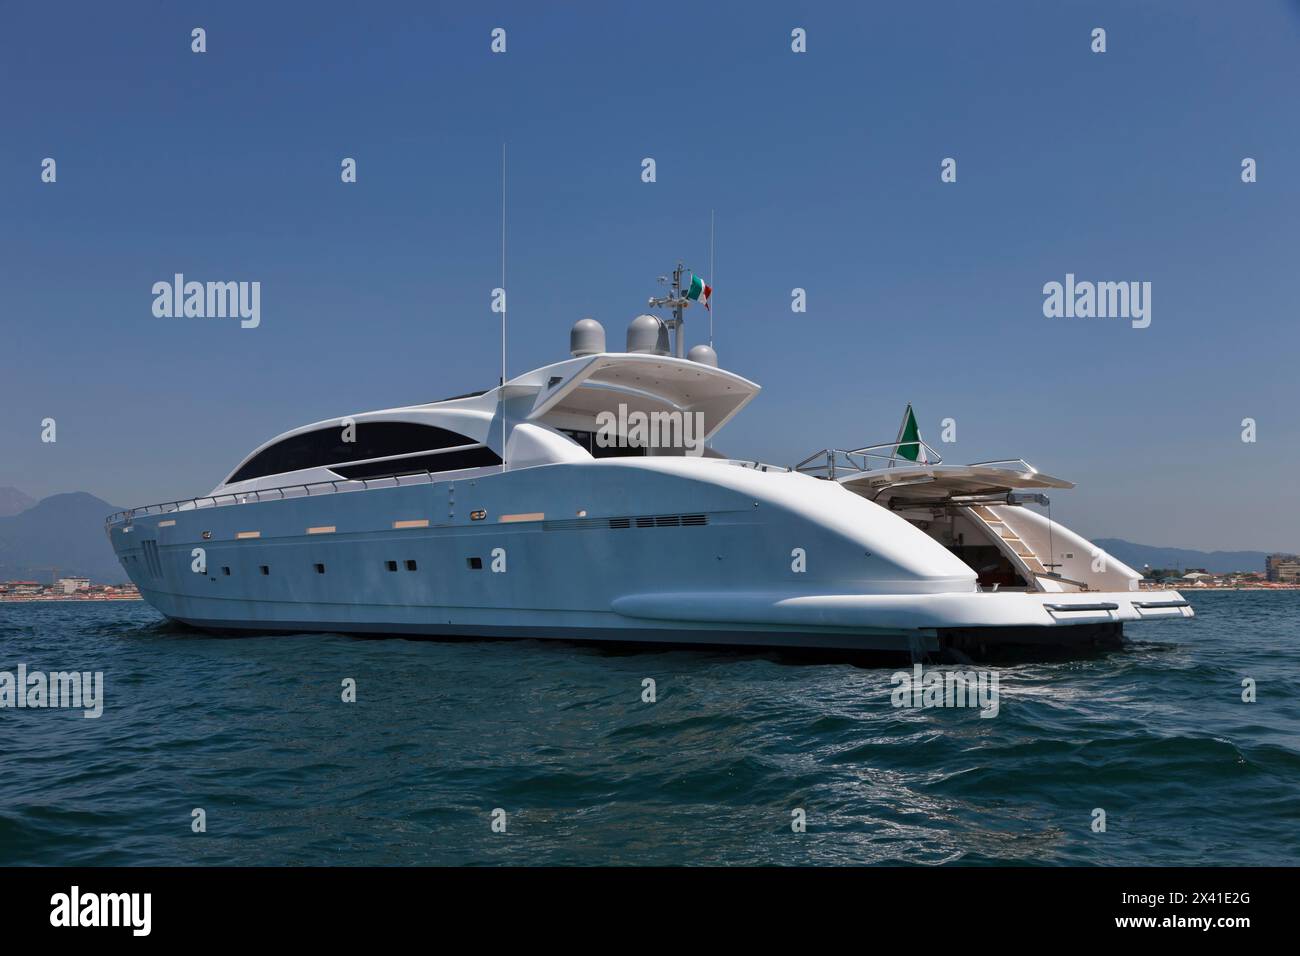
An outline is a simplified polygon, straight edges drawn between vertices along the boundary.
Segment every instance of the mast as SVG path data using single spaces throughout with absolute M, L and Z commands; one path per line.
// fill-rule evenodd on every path
M 675 351 L 677 358 L 684 358 L 684 321 L 683 312 L 688 303 L 682 294 L 681 285 L 681 279 L 684 268 L 683 264 L 679 261 L 673 273 L 674 315 L 673 324 Z
M 679 259 L 672 274 L 671 284 L 668 295 L 659 297 L 651 297 L 648 301 L 649 306 L 655 308 L 672 307 L 674 317 L 665 323 L 674 335 L 674 351 L 677 358 L 685 357 L 684 340 L 684 324 L 683 311 L 691 303 L 684 295 L 681 285 L 682 276 L 686 270 L 683 262 Z M 664 282 L 666 277 L 661 277 L 659 281 Z
M 506 335 L 507 330 L 506 321 L 507 300 L 505 291 L 506 287 L 506 145 L 503 141 L 501 160 L 501 184 L 502 188 L 501 211 L 501 287 L 503 294 L 501 317 L 501 364 L 500 387 L 501 448 L 502 472 L 508 470 L 506 447 L 507 436 L 506 421 L 505 386 L 507 370 Z
M 903 414 L 893 448 L 891 450 L 889 460 L 887 467 L 894 468 L 895 460 L 901 453 L 900 450 L 904 434 L 912 408 L 912 404 L 908 402 Z

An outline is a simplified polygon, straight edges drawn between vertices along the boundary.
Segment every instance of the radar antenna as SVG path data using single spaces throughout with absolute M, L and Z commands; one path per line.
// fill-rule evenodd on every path
M 648 303 L 651 308 L 671 307 L 673 311 L 673 317 L 665 323 L 673 335 L 675 356 L 679 358 L 685 358 L 684 339 L 684 328 L 683 310 L 690 306 L 690 301 L 683 292 L 681 282 L 683 274 L 687 271 L 683 262 L 679 260 L 672 274 L 668 295 L 649 298 Z M 667 281 L 667 277 L 661 275 L 657 280 L 664 285 Z

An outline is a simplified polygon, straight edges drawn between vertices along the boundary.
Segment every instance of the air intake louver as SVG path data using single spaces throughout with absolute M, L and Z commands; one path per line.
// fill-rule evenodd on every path
M 611 529 L 633 528 L 652 528 L 698 526 L 708 525 L 708 518 L 706 514 L 693 514 L 691 515 L 668 515 L 610 518 L 608 522 Z
M 147 570 L 153 578 L 158 579 L 162 578 L 162 570 L 157 543 L 155 539 L 143 539 L 141 544 Z

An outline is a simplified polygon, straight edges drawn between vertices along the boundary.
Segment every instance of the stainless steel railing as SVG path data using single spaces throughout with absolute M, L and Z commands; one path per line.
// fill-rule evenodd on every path
M 894 467 L 904 467 L 919 464 L 908 457 L 898 454 L 899 443 L 884 443 L 850 450 L 830 448 L 820 450 L 794 466 L 792 470 L 835 480 L 838 473 L 854 474 Z M 1010 458 L 969 463 L 969 467 L 1000 467 L 1030 475 L 1037 474 L 1038 470 L 1023 458 Z M 900 445 L 917 445 L 926 452 L 927 464 L 934 465 L 942 464 L 943 458 L 934 448 L 923 441 Z
M 809 474 L 820 475 L 834 480 L 839 472 L 858 473 L 884 468 L 914 465 L 918 462 L 898 453 L 900 448 L 915 446 L 918 451 L 924 450 L 929 464 L 942 464 L 942 456 L 924 441 L 919 440 L 915 442 L 887 442 L 849 450 L 834 448 L 822 449 L 794 466 L 793 470 Z
M 407 475 L 355 480 L 339 479 L 305 483 L 298 483 L 253 491 L 202 496 L 148 505 L 116 512 L 104 519 L 107 526 L 136 517 L 271 500 L 392 487 L 457 480 L 470 471 L 479 472 L 485 469 L 466 469 L 459 472 L 426 472 Z M 762 471 L 789 471 L 786 467 L 757 461 L 730 460 L 731 464 Z M 494 470 L 499 466 L 487 466 Z
M 146 515 L 161 514 L 269 500 L 366 490 L 385 487 L 401 487 L 435 482 L 434 472 L 426 472 L 366 479 L 341 479 L 295 484 L 252 491 L 203 496 L 143 506 L 113 513 L 104 522 L 109 525 Z M 453 472 L 441 472 L 437 474 L 437 480 L 456 480 L 462 474 Z
M 1032 464 L 1021 458 L 1007 459 L 974 462 L 969 464 L 969 467 L 988 467 L 1003 466 L 1007 465 L 1016 466 L 1015 470 L 1021 471 L 1027 474 L 1037 474 L 1038 470 Z
M 754 460 L 727 459 L 727 463 L 734 466 L 765 472 L 788 472 L 794 470 L 789 467 L 771 464 Z

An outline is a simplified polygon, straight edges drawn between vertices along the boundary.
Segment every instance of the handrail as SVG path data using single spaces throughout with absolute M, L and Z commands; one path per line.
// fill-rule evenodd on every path
M 1112 602 L 1099 602 L 1087 604 L 1070 604 L 1060 603 L 1042 605 L 1046 610 L 1053 613 L 1058 612 L 1075 612 L 1115 611 L 1119 609 L 1119 605 Z
M 289 490 L 302 489 L 303 495 L 309 497 L 316 493 L 311 489 L 321 489 L 327 494 L 371 489 L 376 482 L 389 481 L 394 483 L 383 487 L 400 487 L 436 482 L 435 474 L 426 469 L 423 473 L 348 480 L 330 479 L 307 483 L 299 482 L 287 485 L 236 493 L 229 492 L 153 504 L 116 512 L 105 518 L 105 524 L 110 525 L 123 520 L 129 521 L 135 517 L 156 514 L 167 514 L 206 507 L 220 507 L 233 504 L 260 503 L 267 496 L 278 494 L 273 500 L 284 500 Z M 436 473 L 438 477 L 459 475 L 463 472 L 477 469 L 461 469 L 454 471 Z M 223 506 L 222 499 L 230 499 Z
M 791 467 L 792 471 L 811 474 L 815 474 L 820 471 L 826 471 L 828 479 L 835 480 L 838 456 L 845 456 L 849 470 L 860 472 L 866 470 L 865 465 L 860 465 L 848 459 L 849 453 L 843 449 L 826 448 L 817 452 Z M 824 459 L 824 463 L 814 465 L 813 462 Z
M 771 471 L 776 472 L 788 472 L 793 470 L 790 467 L 772 464 L 756 460 L 740 459 L 725 459 L 729 465 L 765 472 Z
M 838 472 L 857 474 L 885 468 L 914 466 L 918 464 L 939 465 L 943 463 L 943 458 L 934 448 L 923 441 L 883 443 L 854 449 L 825 448 L 811 455 L 792 467 L 792 471 L 823 476 L 835 481 Z M 968 463 L 968 467 L 985 467 L 1012 466 L 1017 470 L 1029 475 L 1040 473 L 1034 466 L 1022 458 L 1008 458 Z M 898 454 L 898 447 L 916 445 L 925 450 L 927 461 L 922 463 Z M 881 453 L 878 449 L 887 449 L 889 453 Z
M 893 442 L 876 444 L 854 449 L 824 448 L 793 466 L 792 470 L 812 474 L 825 472 L 828 479 L 835 480 L 837 471 L 843 470 L 852 473 L 863 473 L 877 468 L 904 467 L 919 463 L 897 452 L 901 447 L 917 446 L 918 452 L 923 449 L 926 454 L 928 464 L 936 465 L 942 463 L 942 456 L 924 441 L 919 440 L 914 442 Z M 889 449 L 889 454 L 879 453 L 877 449 Z
M 889 462 L 891 467 L 893 462 L 904 462 L 916 465 L 916 461 L 898 453 L 898 449 L 908 446 L 917 446 L 917 451 L 925 450 L 928 464 L 942 464 L 942 455 L 921 439 L 914 442 L 891 442 L 877 444 L 851 450 L 848 454 L 853 455 L 862 455 L 867 459 L 876 458 Z M 878 449 L 892 449 L 889 455 L 871 454 Z
M 1031 464 L 1022 458 L 1015 458 L 1013 459 L 1006 459 L 983 461 L 970 463 L 968 467 L 1007 465 L 1020 465 L 1022 470 L 1031 474 L 1038 474 L 1038 470 Z

